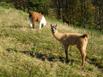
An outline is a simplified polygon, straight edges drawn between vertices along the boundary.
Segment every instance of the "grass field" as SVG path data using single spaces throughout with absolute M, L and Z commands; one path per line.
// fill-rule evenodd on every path
M 69 55 L 70 63 L 66 64 L 65 63 L 64 61 L 65 57 L 64 51 L 61 44 L 52 36 L 49 25 L 46 27 L 45 27 L 40 31 L 39 32 L 35 30 L 30 29 L 28 25 L 28 14 L 22 11 L 14 9 L 15 8 L 5 8 L 1 6 L 0 7 L 0 77 L 103 77 L 103 32 L 99 32 L 95 30 L 89 29 L 80 28 L 66 25 L 61 22 L 60 22 L 55 19 L 48 17 L 47 16 L 47 20 L 49 24 L 54 23 L 58 24 L 58 27 L 59 31 L 64 32 L 73 32 L 86 33 L 86 31 L 89 35 L 89 43 L 87 49 L 87 53 L 88 57 L 87 62 L 85 65 L 84 69 L 82 69 L 80 65 L 81 63 L 81 57 L 79 52 L 76 48 L 75 46 L 71 46 L 70 49 Z M 46 56 L 46 60 L 43 59 L 45 59 L 44 57 Z

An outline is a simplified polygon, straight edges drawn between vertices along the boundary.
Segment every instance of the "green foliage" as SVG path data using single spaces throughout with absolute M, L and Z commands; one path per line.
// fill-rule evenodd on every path
M 44 14 L 48 14 L 48 3 L 47 5 L 48 1 L 49 0 L 29 0 L 28 3 L 28 8 L 27 6 L 28 10 L 32 10 L 40 12 Z
M 2 2 L 0 2 L 0 6 L 5 7 L 3 8 L 8 8 L 12 7 L 13 8 L 14 7 L 12 3 Z
M 81 26 L 85 28 L 91 28 L 89 29 L 93 28 L 97 29 L 101 31 L 103 30 L 103 25 L 102 27 L 103 21 L 103 4 L 102 0 L 0 0 L 0 5 L 6 8 L 13 7 L 14 7 L 21 10 L 28 12 L 30 10 L 39 12 L 44 14 L 45 15 L 51 15 L 63 21 L 64 22 L 68 23 L 66 24 L 71 24 L 77 26 Z

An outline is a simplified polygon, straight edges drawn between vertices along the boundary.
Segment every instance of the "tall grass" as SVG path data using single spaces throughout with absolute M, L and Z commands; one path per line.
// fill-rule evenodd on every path
M 58 24 L 58 27 L 59 31 L 64 32 L 76 32 L 83 33 L 87 32 L 89 35 L 89 43 L 87 49 L 88 61 L 85 66 L 84 69 L 81 69 L 80 63 L 81 65 L 81 59 L 79 51 L 77 50 L 75 46 L 70 46 L 69 59 L 72 61 L 68 64 L 66 64 L 64 63 L 65 57 L 64 51 L 61 44 L 52 36 L 49 25 L 38 32 L 35 30 L 30 29 L 28 25 L 28 14 L 23 12 L 23 11 L 12 9 L 14 8 L 5 8 L 0 6 L 0 77 L 103 77 L 103 53 L 103 34 L 100 32 L 94 30 L 90 30 L 81 28 L 73 27 L 65 25 L 55 19 L 51 19 L 50 17 L 47 17 L 47 20 L 49 24 L 54 23 Z

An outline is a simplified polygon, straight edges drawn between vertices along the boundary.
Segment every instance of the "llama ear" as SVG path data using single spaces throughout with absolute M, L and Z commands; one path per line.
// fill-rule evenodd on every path
M 49 25 L 52 27 L 52 24 Z
M 57 27 L 57 24 L 55 24 L 55 27 Z
M 52 24 L 49 25 L 52 27 Z

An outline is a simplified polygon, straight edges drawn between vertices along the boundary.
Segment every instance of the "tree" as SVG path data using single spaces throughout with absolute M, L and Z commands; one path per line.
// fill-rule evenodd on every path
M 95 28 L 101 30 L 103 30 L 103 1 L 101 0 L 97 1 L 99 0 L 94 0 L 95 10 Z

